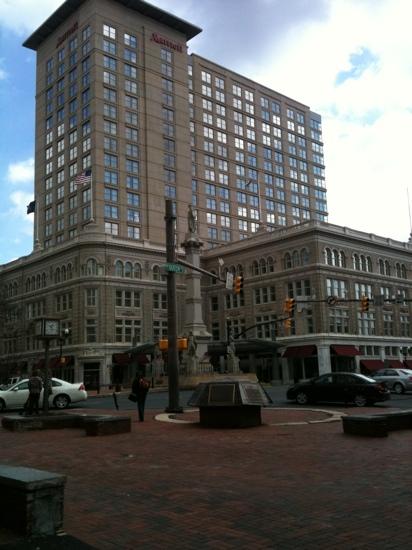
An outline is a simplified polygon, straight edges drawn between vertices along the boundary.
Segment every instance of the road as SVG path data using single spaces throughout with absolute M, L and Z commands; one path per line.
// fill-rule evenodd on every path
M 87 401 L 75 405 L 71 408 L 115 409 L 114 401 L 112 395 L 106 396 L 97 396 L 89 397 Z M 412 409 L 412 392 L 401 395 L 392 394 L 389 401 L 375 405 L 376 408 L 391 408 Z M 272 399 L 274 407 L 296 407 L 297 405 L 293 402 L 287 401 L 285 397 L 286 391 L 286 387 L 265 387 L 265 389 Z M 146 404 L 146 409 L 164 410 L 168 406 L 169 400 L 167 391 L 163 392 L 155 391 L 157 392 L 149 392 Z M 136 404 L 131 402 L 127 398 L 127 392 L 117 395 L 119 410 L 136 410 Z M 187 407 L 187 402 L 194 391 L 180 391 L 180 406 Z M 341 408 L 343 404 L 335 405 L 326 405 L 322 404 L 322 408 Z

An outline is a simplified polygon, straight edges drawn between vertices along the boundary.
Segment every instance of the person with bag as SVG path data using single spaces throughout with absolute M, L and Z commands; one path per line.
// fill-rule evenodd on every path
M 135 378 L 132 384 L 132 392 L 136 397 L 138 413 L 139 417 L 139 421 L 144 422 L 144 413 L 146 397 L 149 390 L 150 384 L 140 373 L 137 373 Z
M 41 392 L 43 388 L 43 384 L 42 380 L 39 375 L 38 371 L 34 371 L 28 382 L 29 395 L 27 403 L 25 406 L 26 411 L 23 414 L 26 416 L 31 416 L 34 412 L 37 416 L 39 413 L 39 401 Z

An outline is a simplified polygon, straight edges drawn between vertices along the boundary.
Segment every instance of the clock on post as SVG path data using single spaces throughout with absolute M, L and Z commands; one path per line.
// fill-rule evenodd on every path
M 35 322 L 35 336 L 39 338 L 55 338 L 60 336 L 60 320 L 54 319 L 43 318 L 39 319 Z

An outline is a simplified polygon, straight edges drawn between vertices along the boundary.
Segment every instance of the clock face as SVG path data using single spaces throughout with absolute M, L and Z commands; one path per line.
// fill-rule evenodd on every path
M 46 336 L 54 336 L 54 335 L 58 336 L 59 334 L 59 321 L 57 320 L 47 320 L 46 318 L 44 326 L 44 331 Z

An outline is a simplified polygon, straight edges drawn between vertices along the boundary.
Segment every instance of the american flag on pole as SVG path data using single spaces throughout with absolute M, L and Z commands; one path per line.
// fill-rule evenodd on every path
M 75 184 L 76 186 L 80 186 L 85 184 L 90 183 L 92 174 L 91 168 L 82 172 L 76 176 L 75 180 Z

